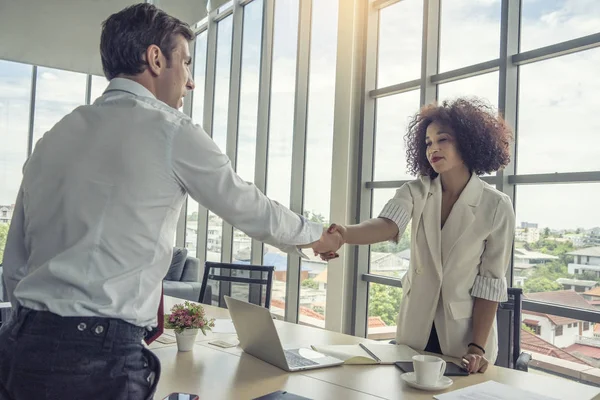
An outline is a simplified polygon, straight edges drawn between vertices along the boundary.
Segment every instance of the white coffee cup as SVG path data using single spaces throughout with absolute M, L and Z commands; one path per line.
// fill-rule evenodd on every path
M 435 386 L 445 373 L 446 367 L 446 362 L 439 357 L 427 355 L 417 355 L 412 357 L 414 370 L 417 384 L 428 386 Z

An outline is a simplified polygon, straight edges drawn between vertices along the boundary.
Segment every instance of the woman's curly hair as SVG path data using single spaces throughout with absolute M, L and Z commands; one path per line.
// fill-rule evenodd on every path
M 451 128 L 454 134 L 458 152 L 469 170 L 479 175 L 486 173 L 491 173 L 506 166 L 510 162 L 509 146 L 512 139 L 512 132 L 503 119 L 494 112 L 492 107 L 481 99 L 473 98 L 459 98 L 452 101 L 444 101 L 441 105 L 433 104 L 424 106 L 411 120 L 405 138 L 407 153 L 407 166 L 410 173 L 416 175 L 428 176 L 433 179 L 438 175 L 431 166 L 426 155 L 426 132 L 428 125 L 435 121 Z

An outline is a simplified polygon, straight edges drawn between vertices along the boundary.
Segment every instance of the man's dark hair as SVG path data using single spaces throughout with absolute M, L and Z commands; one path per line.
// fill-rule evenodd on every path
M 130 75 L 135 75 L 144 71 L 147 65 L 145 58 L 145 53 L 148 47 L 153 44 L 158 46 L 167 59 L 167 66 L 170 66 L 171 56 L 176 46 L 175 39 L 177 35 L 182 35 L 186 40 L 191 41 L 194 35 L 188 24 L 168 14 L 151 4 L 142 3 L 128 7 L 117 13 L 113 14 L 102 23 L 102 30 L 100 46 L 101 59 L 105 76 L 110 80 L 121 74 Z

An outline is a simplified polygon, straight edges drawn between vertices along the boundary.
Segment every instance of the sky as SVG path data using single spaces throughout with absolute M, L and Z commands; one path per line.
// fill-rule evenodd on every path
M 600 108 L 600 77 L 596 72 L 600 63 L 600 48 L 520 67 L 517 171 L 521 174 L 600 170 L 598 153 L 600 122 L 595 116 Z M 305 192 L 305 208 L 329 217 L 337 27 L 337 0 L 315 0 L 311 49 Z M 297 36 L 298 0 L 276 0 L 267 187 L 267 195 L 285 205 L 289 205 Z M 499 52 L 500 0 L 442 0 L 440 67 L 441 72 L 497 58 Z M 29 99 L 32 67 L 0 60 L 0 204 L 12 204 L 16 195 L 26 154 L 29 119 Z M 378 57 L 378 88 L 420 78 L 422 19 L 422 0 L 404 0 L 381 11 Z M 600 213 L 596 205 L 600 195 L 600 183 L 542 186 L 519 186 L 516 200 L 517 220 L 533 222 L 556 229 L 600 226 Z M 525 51 L 598 32 L 600 25 L 600 2 L 592 0 L 523 0 L 523 15 L 521 49 Z M 246 180 L 253 182 L 258 91 L 262 0 L 246 5 L 244 33 L 237 172 Z M 374 180 L 411 179 L 406 171 L 403 138 L 408 120 L 418 110 L 419 92 L 415 91 L 379 99 L 377 105 Z M 39 67 L 34 122 L 34 135 L 36 139 L 67 113 L 85 101 L 85 75 Z M 218 145 L 225 151 L 232 19 L 228 17 L 219 24 L 216 91 L 213 135 Z M 462 95 L 480 96 L 497 106 L 498 72 L 439 85 L 439 99 L 447 99 Z M 203 55 L 195 60 L 196 85 L 192 118 L 202 124 Z M 393 190 L 376 190 L 373 207 L 375 215 L 393 194 Z M 92 99 L 98 96 L 107 84 L 103 77 L 93 77 Z M 197 54 L 206 53 L 206 38 L 199 37 L 196 46 Z

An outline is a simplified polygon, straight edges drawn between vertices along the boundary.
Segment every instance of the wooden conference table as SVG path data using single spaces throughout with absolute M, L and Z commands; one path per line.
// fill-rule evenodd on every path
M 581 384 L 556 377 L 539 375 L 495 366 L 490 366 L 484 374 L 476 374 L 466 377 L 452 377 L 454 384 L 444 392 L 426 392 L 411 388 L 400 379 L 401 373 L 394 365 L 345 365 L 313 370 L 289 373 L 245 353 L 238 346 L 225 349 L 209 344 L 212 340 L 221 339 L 237 343 L 236 335 L 231 333 L 210 333 L 205 336 L 199 333 L 193 352 L 178 352 L 172 331 L 167 330 L 160 341 L 154 342 L 150 347 L 161 361 L 162 371 L 155 399 L 160 400 L 172 392 L 184 392 L 198 394 L 201 399 L 252 399 L 279 390 L 283 390 L 313 399 L 432 399 L 433 394 L 451 391 L 487 381 L 492 380 L 558 399 L 600 399 L 600 388 Z M 354 344 L 367 341 L 367 339 L 276 320 L 275 324 L 284 347 L 306 347 L 322 344 Z M 206 305 L 205 309 L 208 316 L 214 318 L 229 318 L 228 310 Z M 165 311 L 182 300 L 165 296 Z

